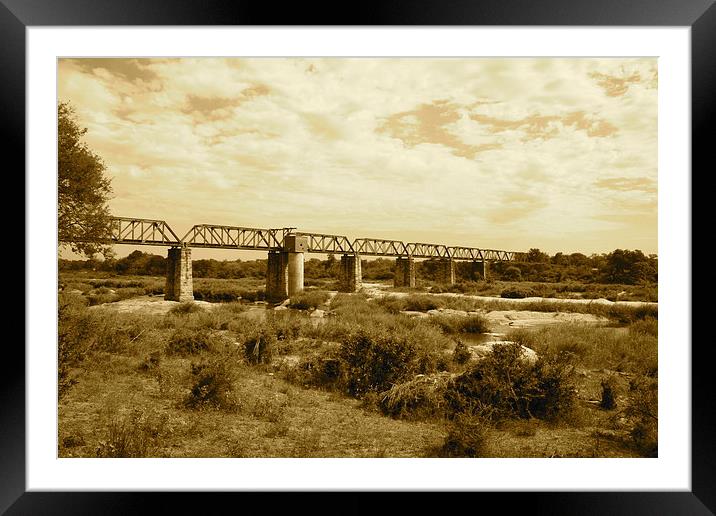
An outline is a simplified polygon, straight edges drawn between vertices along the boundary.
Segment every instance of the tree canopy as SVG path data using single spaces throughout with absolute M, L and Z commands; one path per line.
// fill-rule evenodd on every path
M 106 256 L 111 253 L 111 247 L 99 241 L 109 236 L 110 215 L 107 203 L 112 193 L 111 180 L 105 176 L 106 167 L 101 157 L 88 148 L 83 138 L 88 129 L 80 127 L 73 107 L 68 102 L 60 102 L 58 106 L 58 236 L 60 247 L 69 246 L 71 250 L 91 258 L 95 254 L 101 253 Z

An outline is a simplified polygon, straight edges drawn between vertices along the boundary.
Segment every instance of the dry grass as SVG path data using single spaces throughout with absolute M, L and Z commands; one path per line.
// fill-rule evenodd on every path
M 441 393 L 449 375 L 438 371 L 453 367 L 449 355 L 456 342 L 430 322 L 391 313 L 387 307 L 358 295 L 338 294 L 330 305 L 336 315 L 317 324 L 304 314 L 285 312 L 248 313 L 242 303 L 230 303 L 209 311 L 184 310 L 164 316 L 116 313 L 102 308 L 87 309 L 77 297 L 66 300 L 60 328 L 68 352 L 65 370 L 69 382 L 59 403 L 59 454 L 63 457 L 130 456 L 181 457 L 417 457 L 446 455 L 445 441 L 455 443 L 450 455 L 471 454 L 471 444 L 460 453 L 457 428 L 442 418 L 443 400 Z M 478 454 L 494 456 L 629 456 L 641 453 L 624 444 L 637 439 L 646 450 L 654 440 L 645 410 L 651 410 L 650 389 L 629 391 L 629 377 L 618 376 L 618 406 L 632 409 L 629 427 L 615 429 L 611 414 L 588 402 L 598 398 L 605 374 L 590 372 L 578 380 L 579 401 L 585 416 L 578 422 L 562 422 L 560 427 L 540 420 L 523 429 L 492 427 L 484 432 L 485 442 Z M 341 344 L 364 328 L 372 328 L 372 335 L 388 344 L 392 339 L 409 344 L 409 348 L 445 356 L 445 364 L 433 363 L 433 372 L 421 377 L 408 376 L 368 400 L 360 401 L 333 389 L 323 390 L 290 377 L 300 364 L 312 363 L 330 368 L 331 360 L 340 359 Z M 628 351 L 628 343 L 655 341 L 656 321 L 643 320 L 622 331 L 624 341 L 611 353 L 596 350 L 608 340 L 591 327 L 583 332 L 588 344 L 583 355 L 585 365 Z M 244 353 L 245 344 L 258 334 L 270 335 L 273 357 L 270 363 L 250 364 Z M 523 336 L 547 344 L 559 341 L 541 330 Z M 177 352 L 167 353 L 168 345 L 176 335 L 192 338 L 174 340 Z M 565 327 L 563 342 L 574 328 Z M 635 351 L 632 362 L 642 355 Z

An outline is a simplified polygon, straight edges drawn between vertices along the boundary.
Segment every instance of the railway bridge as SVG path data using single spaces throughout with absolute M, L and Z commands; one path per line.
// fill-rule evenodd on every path
M 396 240 L 365 238 L 350 240 L 346 236 L 301 232 L 293 228 L 266 229 L 206 224 L 195 225 L 180 239 L 165 221 L 112 216 L 110 236 L 102 241 L 109 244 L 168 246 L 165 300 L 187 301 L 193 299 L 191 248 L 206 248 L 248 250 L 262 250 L 268 253 L 266 281 L 266 298 L 270 301 L 281 301 L 304 289 L 304 257 L 306 253 L 341 254 L 340 290 L 353 293 L 361 288 L 361 256 L 393 257 L 397 260 L 393 285 L 412 287 L 416 284 L 415 259 L 433 259 L 439 261 L 441 282 L 451 284 L 455 282 L 455 261 L 471 261 L 475 272 L 487 279 L 490 261 L 521 261 L 525 253 L 468 247 L 451 247 L 439 244 L 423 243 L 406 243 Z

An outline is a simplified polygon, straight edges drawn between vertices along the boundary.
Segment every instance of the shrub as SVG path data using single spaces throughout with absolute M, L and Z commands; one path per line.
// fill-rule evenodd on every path
M 289 370 L 287 374 L 287 379 L 299 384 L 330 389 L 334 389 L 341 388 L 344 383 L 344 370 L 342 361 L 331 353 L 320 354 L 314 354 L 304 358 L 294 367 Z
M 601 383 L 602 395 L 601 393 L 600 407 L 606 410 L 611 410 L 617 408 L 617 382 L 613 375 L 603 379 L 602 379 Z
M 232 375 L 225 357 L 216 357 L 209 361 L 191 364 L 192 387 L 185 401 L 186 406 L 194 408 L 206 406 L 229 409 L 235 407 L 235 402 L 231 396 L 233 386 L 232 381 Z
M 522 272 L 517 266 L 511 266 L 504 270 L 503 276 L 505 280 L 510 281 L 521 281 L 522 277 Z
M 463 364 L 467 363 L 470 359 L 472 355 L 467 346 L 463 342 L 458 340 L 458 341 L 453 352 L 452 361 L 458 364 Z
M 146 372 L 155 370 L 159 368 L 161 361 L 161 356 L 159 351 L 153 351 L 147 356 L 139 366 L 139 369 Z
M 426 312 L 430 310 L 441 308 L 443 304 L 442 300 L 428 295 L 409 295 L 402 299 L 403 303 L 403 308 L 401 310 Z
M 239 297 L 243 300 L 248 302 L 265 301 L 265 291 L 260 289 L 261 290 L 239 290 Z
M 630 383 L 629 400 L 623 414 L 632 423 L 630 434 L 634 446 L 644 455 L 650 457 L 658 457 L 658 387 L 656 379 L 643 376 L 633 379 Z
M 568 354 L 562 354 L 552 357 L 542 357 L 533 365 L 521 359 L 522 352 L 520 344 L 505 344 L 494 347 L 492 352 L 480 361 L 470 370 L 453 379 L 446 390 L 446 400 L 451 414 L 479 414 L 497 420 L 516 417 L 525 418 L 535 417 L 553 420 L 569 414 L 574 407 L 575 397 L 573 382 L 573 367 Z
M 60 293 L 58 297 L 58 394 L 61 399 L 77 381 L 70 374 L 72 369 L 86 358 L 91 345 L 92 329 L 90 324 L 91 318 L 86 310 L 87 302 L 81 295 L 67 294 Z
M 156 450 L 156 443 L 158 438 L 165 433 L 168 420 L 167 415 L 147 415 L 139 409 L 135 409 L 126 417 L 114 416 L 108 426 L 108 439 L 99 442 L 96 452 L 96 457 L 107 458 L 130 458 L 151 456 Z
M 654 336 L 658 336 L 658 320 L 652 317 L 648 316 L 644 318 L 636 321 L 630 324 L 629 329 L 630 333 L 638 334 L 642 334 Z
M 378 406 L 384 414 L 397 418 L 414 419 L 441 418 L 445 414 L 445 392 L 449 379 L 449 374 L 439 373 L 432 375 L 422 375 L 408 381 L 395 385 L 388 390 L 380 394 L 378 398 Z
M 246 337 L 243 343 L 244 355 L 247 362 L 251 364 L 269 364 L 272 359 L 273 348 L 275 347 L 276 339 L 275 334 L 270 331 L 270 329 L 264 328 Z
M 182 315 L 204 311 L 201 306 L 191 301 L 187 302 L 183 302 L 173 307 L 169 311 L 169 313 L 178 315 Z
M 485 318 L 479 315 L 460 316 L 440 315 L 430 317 L 429 322 L 436 325 L 441 328 L 444 333 L 460 333 L 479 334 L 489 331 L 489 327 Z
M 524 289 L 520 289 L 513 287 L 509 287 L 501 291 L 500 297 L 504 298 L 515 299 L 521 299 L 529 297 L 533 294 L 532 292 Z
M 407 338 L 389 330 L 379 328 L 377 329 L 362 329 L 346 338 L 342 343 L 339 353 L 339 357 L 345 366 L 347 389 L 351 395 L 359 397 L 370 391 L 378 392 L 383 391 L 415 374 L 435 371 L 436 365 L 436 357 L 423 349 L 416 346 Z
M 465 457 L 472 458 L 485 456 L 486 454 L 490 427 L 488 422 L 480 417 L 472 415 L 461 414 L 449 423 L 448 434 L 440 451 L 440 455 L 444 457 Z
M 211 342 L 211 336 L 207 329 L 201 328 L 192 328 L 180 327 L 173 332 L 169 339 L 166 350 L 167 354 L 172 355 L 178 355 L 183 356 L 196 354 L 209 349 Z
M 328 292 L 322 291 L 303 291 L 291 297 L 288 306 L 291 308 L 304 310 L 316 308 L 326 302 L 329 296 Z

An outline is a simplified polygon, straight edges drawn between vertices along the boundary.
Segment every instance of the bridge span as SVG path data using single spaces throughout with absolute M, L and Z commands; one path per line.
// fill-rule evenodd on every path
M 207 248 L 268 251 L 266 298 L 270 301 L 281 301 L 304 289 L 304 253 L 341 254 L 340 290 L 350 292 L 358 291 L 362 286 L 361 256 L 393 257 L 397 260 L 393 285 L 412 287 L 416 285 L 415 259 L 432 259 L 438 261 L 440 281 L 452 285 L 455 281 L 455 261 L 472 261 L 473 275 L 487 279 L 490 261 L 519 261 L 524 259 L 524 253 L 509 251 L 425 243 L 406 243 L 396 240 L 359 238 L 352 241 L 341 235 L 302 232 L 290 227 L 271 229 L 205 224 L 195 225 L 180 239 L 165 221 L 124 217 L 112 217 L 109 237 L 101 241 L 110 244 L 168 246 L 165 299 L 181 301 L 193 300 L 193 287 L 191 257 L 191 248 Z

